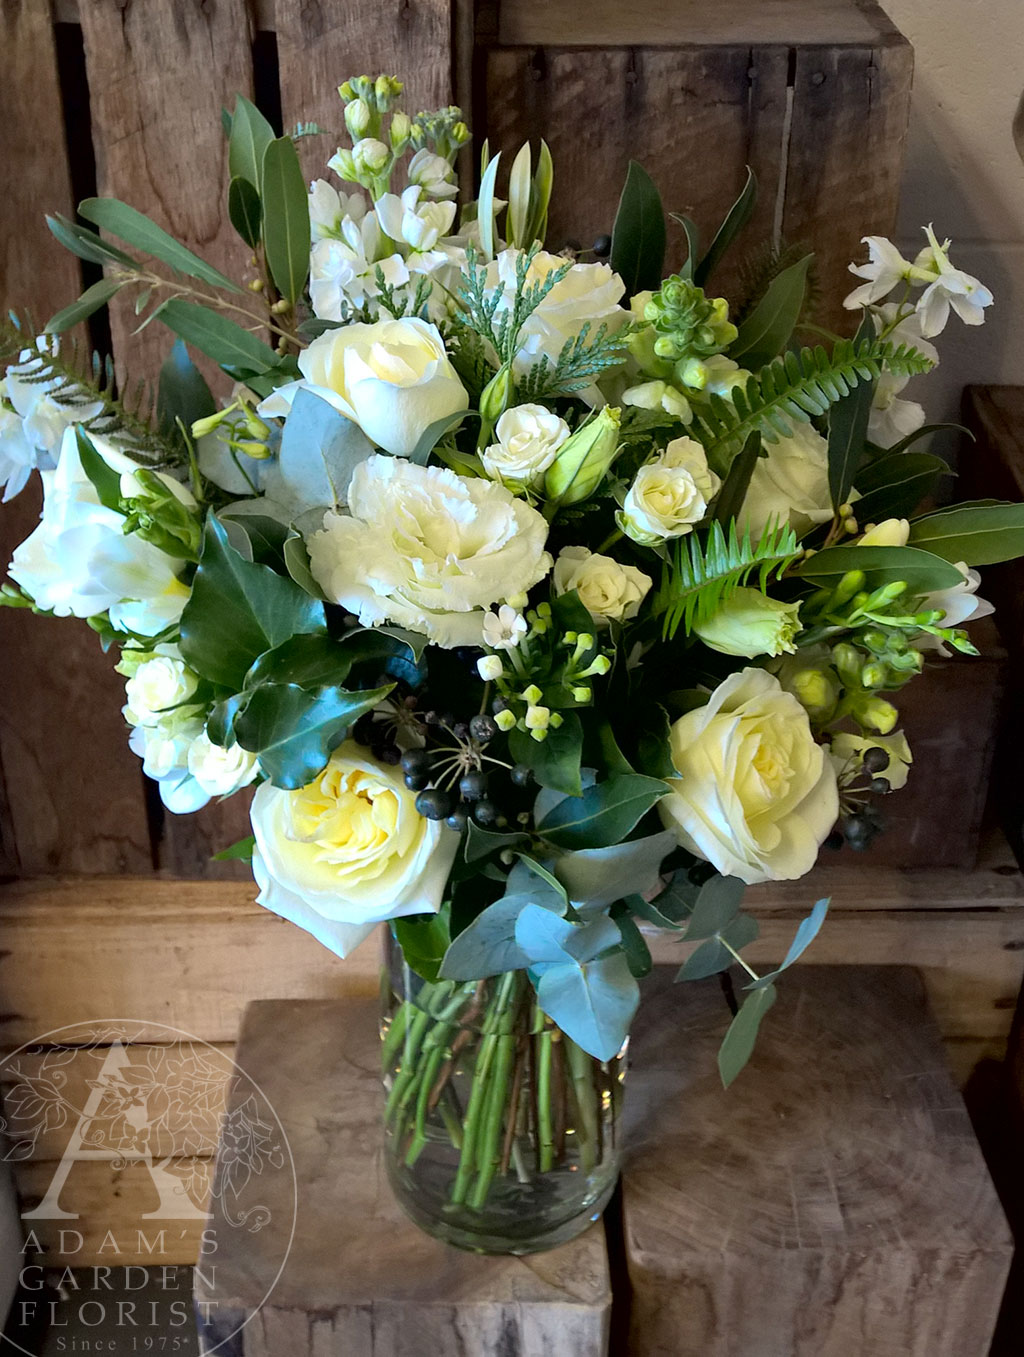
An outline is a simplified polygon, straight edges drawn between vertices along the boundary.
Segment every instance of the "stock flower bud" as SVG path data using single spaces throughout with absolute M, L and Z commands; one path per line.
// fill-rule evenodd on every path
M 838 687 L 831 676 L 822 670 L 810 668 L 799 671 L 791 677 L 787 685 L 811 716 L 824 716 L 833 708 L 838 698 Z
M 356 182 L 359 177 L 359 172 L 352 152 L 344 148 L 338 148 L 337 153 L 328 161 L 329 165 L 344 182 Z
M 727 655 L 752 658 L 762 655 L 774 656 L 795 652 L 794 638 L 802 628 L 798 619 L 800 602 L 786 603 L 768 597 L 755 588 L 738 587 L 707 620 L 694 626 L 694 631 L 711 649 Z
M 376 174 L 385 167 L 390 155 L 389 149 L 385 144 L 374 138 L 365 138 L 359 142 L 352 153 L 352 159 L 357 170 L 363 170 Z
M 616 407 L 604 407 L 587 423 L 578 429 L 562 444 L 545 476 L 545 492 L 548 499 L 562 505 L 571 505 L 586 499 L 595 492 L 612 464 L 618 448 L 621 411 Z
M 899 713 L 893 704 L 879 697 L 872 697 L 857 705 L 855 713 L 861 724 L 887 736 L 895 728 Z
M 358 98 L 345 105 L 344 116 L 346 126 L 354 142 L 359 142 L 368 132 L 372 118 L 371 111 L 365 100 Z
M 389 139 L 392 147 L 396 152 L 403 148 L 407 143 L 411 134 L 411 121 L 406 113 L 398 110 L 392 117 L 389 129 Z

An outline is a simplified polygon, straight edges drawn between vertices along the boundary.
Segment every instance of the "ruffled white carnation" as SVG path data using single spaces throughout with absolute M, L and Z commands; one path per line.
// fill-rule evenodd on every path
M 443 647 L 482 643 L 484 614 L 492 604 L 527 591 L 549 572 L 552 562 L 544 548 L 548 529 L 542 516 L 502 486 L 482 479 L 465 479 L 444 468 L 417 466 L 403 459 L 377 455 L 362 463 L 354 473 L 349 491 L 349 516 L 328 512 L 322 530 L 308 538 L 312 573 L 331 600 L 357 614 L 365 626 L 391 621 L 423 633 Z

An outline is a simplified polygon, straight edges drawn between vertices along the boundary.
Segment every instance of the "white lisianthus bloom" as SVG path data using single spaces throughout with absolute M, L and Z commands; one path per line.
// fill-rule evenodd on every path
M 748 527 L 752 540 L 756 541 L 770 521 L 790 524 L 798 534 L 803 534 L 816 524 L 828 521 L 833 514 L 828 479 L 827 441 L 808 424 L 794 422 L 792 436 L 764 446 L 767 456 L 756 461 L 737 526 L 741 533 Z
M 505 411 L 498 420 L 495 429 L 496 441 L 481 452 L 480 459 L 484 469 L 491 478 L 515 488 L 539 489 L 544 479 L 544 474 L 554 461 L 557 451 L 570 435 L 568 424 L 556 414 L 537 404 L 524 404 Z
M 186 703 L 198 687 L 198 676 L 176 654 L 156 654 L 140 663 L 126 682 L 126 704 L 123 714 L 130 725 L 155 724 L 159 722 L 163 714 Z
M 939 334 L 945 328 L 951 307 L 965 324 L 976 327 L 984 322 L 984 310 L 993 303 L 993 294 L 978 279 L 954 267 L 949 258 L 949 241 L 939 244 L 931 225 L 924 228 L 929 244 L 915 260 L 915 268 L 935 271 L 936 277 L 926 287 L 917 304 L 917 313 L 921 333 L 926 339 Z
M 450 869 L 460 841 L 457 833 L 420 816 L 415 809 L 416 794 L 406 789 L 400 768 L 377 766 L 354 742 L 346 742 L 335 751 L 325 769 L 312 783 L 298 790 L 283 790 L 265 781 L 256 791 L 250 813 L 254 838 L 253 873 L 260 888 L 258 902 L 301 927 L 343 958 L 365 939 L 379 921 L 440 910 Z
M 407 176 L 410 184 L 420 187 L 422 191 L 432 197 L 442 199 L 457 197 L 458 187 L 453 181 L 453 168 L 446 159 L 433 153 L 426 147 L 422 147 L 413 156 L 407 168 Z
M 659 457 L 639 469 L 616 518 L 621 530 L 638 543 L 649 545 L 688 533 L 704 518 L 710 500 L 720 487 L 721 481 L 708 466 L 704 448 L 694 440 L 685 437 L 673 441 Z
M 491 650 L 511 650 L 517 647 L 529 628 L 525 619 L 515 608 L 503 603 L 497 611 L 489 611 L 485 613 L 483 623 L 483 641 Z
M 205 793 L 210 796 L 226 796 L 250 784 L 260 771 L 257 756 L 236 744 L 228 748 L 215 744 L 204 731 L 193 740 L 188 749 L 187 758 L 188 771 Z
M 861 239 L 869 248 L 869 262 L 864 264 L 849 264 L 849 272 L 867 281 L 852 291 L 844 300 L 844 307 L 852 310 L 878 302 L 885 298 L 899 282 L 909 279 L 912 266 L 900 253 L 896 246 L 884 236 L 867 236 Z
M 153 636 L 179 617 L 190 592 L 177 577 L 185 565 L 133 533 L 125 535 L 123 516 L 104 506 L 81 466 L 74 427 L 65 431 L 56 470 L 42 472 L 44 499 L 40 525 L 14 552 L 9 572 L 41 608 L 52 610 L 58 616 L 88 617 L 107 612 L 113 626 Z M 137 468 L 105 440 L 93 434 L 92 444 L 108 464 L 123 472 L 122 462 Z
M 553 562 L 544 548 L 548 529 L 544 517 L 501 485 L 480 478 L 466 479 L 445 468 L 416 466 L 403 459 L 376 455 L 356 467 L 349 490 L 349 515 L 327 512 L 322 530 L 307 539 L 312 572 L 328 598 L 358 615 L 363 625 L 374 626 L 388 620 L 425 634 L 442 647 L 482 644 L 484 614 L 492 604 L 525 593 L 548 573 Z
M 620 563 L 613 558 L 579 547 L 562 548 L 554 565 L 553 580 L 555 594 L 560 595 L 575 590 L 597 626 L 606 626 L 612 621 L 628 621 L 636 616 L 643 601 L 652 586 L 651 578 L 634 566 Z
M 379 224 L 386 235 L 397 244 L 416 252 L 425 252 L 433 250 L 439 239 L 450 231 L 457 210 L 456 203 L 421 201 L 421 188 L 412 183 L 401 195 L 385 194 L 374 205 Z
M 606 263 L 573 264 L 565 277 L 551 289 L 526 321 L 520 335 L 521 346 L 513 364 L 516 376 L 524 376 L 539 358 L 554 366 L 566 342 L 577 337 L 583 324 L 589 322 L 593 334 L 603 322 L 609 331 L 616 331 L 629 320 L 629 313 L 618 304 L 626 290 L 623 281 Z M 516 293 L 516 263 L 523 251 L 508 247 L 487 268 L 487 287 L 502 290 L 495 320 L 514 306 Z M 527 285 L 543 282 L 549 274 L 566 265 L 565 257 L 538 250 L 526 275 Z M 601 399 L 595 388 L 579 394 L 581 398 L 595 405 Z
M 696 623 L 693 629 L 703 642 L 715 651 L 732 656 L 751 658 L 762 656 L 776 657 L 784 653 L 796 653 L 795 638 L 802 628 L 798 618 L 800 602 L 783 602 L 766 596 L 757 588 L 737 587 L 706 621 Z
M 799 878 L 813 867 L 820 845 L 834 825 L 839 809 L 835 770 L 824 749 L 814 740 L 806 712 L 794 696 L 783 691 L 777 679 L 763 670 L 749 668 L 731 675 L 713 692 L 707 705 L 685 714 L 670 727 L 670 755 L 679 777 L 666 780 L 671 792 L 657 804 L 663 822 L 684 848 L 714 865 L 721 874 L 735 876 L 748 884 Z
M 903 547 L 908 544 L 910 529 L 908 519 L 890 518 L 879 523 L 866 525 L 866 529 L 855 544 L 861 546 Z
M 843 731 L 833 735 L 830 746 L 830 753 L 837 777 L 841 785 L 854 780 L 861 774 L 863 755 L 871 748 L 881 748 L 889 757 L 889 764 L 876 775 L 885 779 L 889 784 L 890 790 L 900 790 L 906 785 L 913 758 L 906 736 L 901 730 L 887 736 L 875 735 L 867 737 Z
M 924 596 L 917 605 L 919 611 L 942 611 L 943 617 L 938 625 L 947 628 L 960 628 L 968 623 L 993 614 L 995 610 L 992 603 L 976 595 L 981 582 L 980 573 L 963 562 L 955 562 L 956 567 L 963 577 L 962 582 L 945 590 L 932 592 Z M 941 655 L 948 656 L 952 652 L 939 638 L 925 632 L 914 638 L 913 643 L 918 650 L 932 650 Z
M 298 388 L 307 387 L 356 424 L 375 444 L 396 456 L 406 456 L 414 450 L 428 427 L 468 408 L 469 398 L 450 362 L 437 327 L 415 317 L 344 326 L 319 336 L 301 353 L 297 362 L 304 379 L 278 389 L 258 407 L 261 414 L 285 415 Z

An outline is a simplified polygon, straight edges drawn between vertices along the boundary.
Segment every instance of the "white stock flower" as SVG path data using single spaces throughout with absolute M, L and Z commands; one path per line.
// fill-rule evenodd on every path
M 338 238 L 316 240 L 312 248 L 310 267 L 310 297 L 314 313 L 319 319 L 339 321 L 346 319 L 350 308 L 358 308 L 379 295 L 378 269 L 389 287 L 400 287 L 409 281 L 409 270 L 399 254 L 383 254 L 385 246 L 375 214 L 368 213 L 360 218 L 346 217 L 340 222 Z
M 861 265 L 850 263 L 849 270 L 852 274 L 867 281 L 852 291 L 844 300 L 844 307 L 852 310 L 880 301 L 887 296 L 898 283 L 909 278 L 912 266 L 900 253 L 896 246 L 884 236 L 867 236 L 861 239 L 869 248 L 869 262 Z
M 714 865 L 720 873 L 737 877 L 748 884 L 799 878 L 813 867 L 819 847 L 834 825 L 839 809 L 835 771 L 823 748 L 815 742 L 805 710 L 793 695 L 784 691 L 775 677 L 760 669 L 747 668 L 728 677 L 712 694 L 707 705 L 684 714 L 670 729 L 670 756 L 679 777 L 667 780 L 671 792 L 657 804 L 663 823 L 687 850 Z
M 378 921 L 440 910 L 448 875 L 460 841 L 457 833 L 420 816 L 415 809 L 416 794 L 406 788 L 400 768 L 376 766 L 360 746 L 347 741 L 334 752 L 327 766 L 310 785 L 292 792 L 265 782 L 256 790 L 250 814 L 255 844 L 252 865 L 261 904 L 309 932 L 338 955 L 345 956 L 372 932 Z
M 410 184 L 418 186 L 426 193 L 435 198 L 455 198 L 459 189 L 453 181 L 453 169 L 446 159 L 430 151 L 427 147 L 423 147 L 414 154 L 407 168 L 407 176 Z
M 933 271 L 938 275 L 925 289 L 917 304 L 921 334 L 927 338 L 942 333 L 952 308 L 964 323 L 971 326 L 981 325 L 984 321 L 984 310 L 993 303 L 993 294 L 978 279 L 954 267 L 949 258 L 949 241 L 939 244 L 931 225 L 924 228 L 929 244 L 915 260 L 915 267 Z
M 482 644 L 484 612 L 493 604 L 529 590 L 549 572 L 552 561 L 544 548 L 548 529 L 544 517 L 501 485 L 479 478 L 465 479 L 442 467 L 420 467 L 400 458 L 376 455 L 357 466 L 348 494 L 350 516 L 327 512 L 323 529 L 307 539 L 312 572 L 330 599 L 358 615 L 363 625 L 372 626 L 389 620 L 423 633 L 443 647 Z
M 688 533 L 704 518 L 710 500 L 717 492 L 722 482 L 709 467 L 703 447 L 694 440 L 684 437 L 674 441 L 654 460 L 639 469 L 616 518 L 622 531 L 638 543 L 649 545 Z
M 864 546 L 903 547 L 908 544 L 910 529 L 908 520 L 901 518 L 889 518 L 877 524 L 869 524 L 855 545 Z
M 349 194 L 338 190 L 326 180 L 318 179 L 312 183 L 309 195 L 309 207 L 312 238 L 314 242 L 326 239 L 341 238 L 343 223 L 349 221 L 359 226 L 368 215 L 372 217 L 367 200 L 360 191 Z
M 428 427 L 469 407 L 467 394 L 449 360 L 437 327 L 416 317 L 345 326 L 320 335 L 300 355 L 297 361 L 304 380 L 279 389 L 259 407 L 260 413 L 275 414 L 286 412 L 297 388 L 306 386 L 359 426 L 374 443 L 398 457 L 413 452 Z
M 630 407 L 653 410 L 662 410 L 677 417 L 686 424 L 692 423 L 692 411 L 688 400 L 678 389 L 661 380 L 652 380 L 635 385 L 624 390 L 621 396 L 621 403 Z
M 37 528 L 14 552 L 9 573 L 40 606 L 62 616 L 88 617 L 108 612 L 113 626 L 151 636 L 179 618 L 190 591 L 177 577 L 185 562 L 172 558 L 134 533 L 124 534 L 124 518 L 114 510 L 104 507 L 81 465 L 74 427 L 65 431 L 56 470 L 42 472 L 44 495 L 42 518 Z M 105 440 L 93 434 L 92 444 L 107 463 L 125 475 L 125 466 L 139 469 Z
M 748 527 L 752 539 L 756 541 L 771 520 L 792 526 L 799 535 L 807 532 L 812 526 L 829 520 L 833 513 L 828 480 L 827 441 L 808 424 L 793 421 L 793 436 L 763 446 L 767 456 L 757 459 L 737 525 L 741 533 Z
M 565 421 L 556 414 L 537 404 L 522 404 L 502 413 L 495 427 L 496 442 L 481 452 L 480 459 L 485 471 L 493 479 L 517 488 L 537 489 L 543 482 L 544 474 L 553 462 L 558 449 L 569 437 L 570 431 Z
M 539 358 L 554 366 L 566 342 L 577 337 L 583 324 L 589 322 L 593 336 L 603 322 L 609 330 L 616 331 L 629 320 L 629 313 L 618 305 L 626 289 L 623 281 L 606 263 L 572 264 L 565 277 L 553 286 L 524 324 L 520 336 L 520 348 L 513 365 L 516 376 L 524 376 Z M 513 247 L 503 251 L 487 268 L 487 287 L 502 289 L 495 320 L 513 307 L 516 293 L 516 262 L 523 252 Z M 527 286 L 545 281 L 548 275 L 566 264 L 566 258 L 538 250 L 526 275 Z M 599 399 L 592 390 L 579 395 L 593 404 Z
M 421 201 L 421 188 L 413 183 L 401 195 L 385 194 L 374 205 L 380 227 L 392 241 L 415 252 L 428 252 L 433 250 L 441 237 L 449 233 L 456 214 L 456 205 L 451 202 Z
M 922 427 L 926 417 L 924 409 L 919 403 L 898 398 L 911 379 L 908 375 L 895 375 L 886 368 L 875 385 L 868 423 L 868 439 L 879 447 L 888 448 Z M 888 327 L 887 338 L 894 344 L 912 346 L 935 365 L 939 362 L 938 350 L 921 335 L 919 314 L 911 312 L 893 325 L 900 308 L 894 303 L 887 303 L 877 308 L 874 316 L 876 329 L 879 333 Z
M 588 548 L 571 546 L 562 549 L 554 565 L 553 580 L 555 594 L 560 595 L 575 590 L 597 626 L 607 626 L 610 621 L 628 621 L 636 616 L 643 601 L 652 586 L 652 579 L 634 566 L 623 564 L 608 556 L 592 552 Z
M 525 618 L 514 608 L 507 604 L 502 604 L 497 611 L 489 611 L 485 613 L 483 621 L 483 641 L 491 650 L 511 650 L 517 648 L 528 627 Z
M 189 746 L 187 757 L 188 772 L 208 796 L 227 796 L 254 781 L 259 771 L 257 756 L 236 744 L 228 748 L 213 743 L 204 730 Z

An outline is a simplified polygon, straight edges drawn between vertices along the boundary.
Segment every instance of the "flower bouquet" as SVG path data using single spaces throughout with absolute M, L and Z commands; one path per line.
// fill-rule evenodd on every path
M 696 945 L 679 971 L 683 981 L 742 967 L 745 987 L 718 1061 L 727 1084 L 746 1061 L 779 979 L 821 927 L 828 901 L 813 905 L 779 968 L 759 975 L 740 955 L 758 929 L 741 907 L 746 884 L 803 877 L 828 838 L 862 847 L 879 828 L 878 801 L 904 784 L 912 757 L 887 695 L 919 673 L 930 650 L 974 651 L 961 625 L 984 612 L 976 567 L 1024 553 L 1024 506 L 990 501 L 918 511 L 948 468 L 916 444 L 932 430 L 902 388 L 938 361 L 932 342 L 951 312 L 975 326 L 992 299 L 931 231 L 913 262 L 876 236 L 847 303 L 857 324 L 852 338 L 824 332 L 804 316 L 814 257 L 791 249 L 763 256 L 740 297 L 715 296 L 714 271 L 754 206 L 753 176 L 706 250 L 686 218 L 687 262 L 665 277 L 666 215 L 650 177 L 631 165 L 611 238 L 586 252 L 543 249 L 553 174 L 547 147 L 520 149 L 508 169 L 483 147 L 478 198 L 458 208 L 454 160 L 469 135 L 457 108 L 408 117 L 395 79 L 361 77 L 340 86 L 350 144 L 327 162 L 337 181 L 304 182 L 294 142 L 313 128 L 280 137 L 244 98 L 225 119 L 231 176 L 227 212 L 244 245 L 238 278 L 217 271 L 126 203 L 93 198 L 49 229 L 102 275 L 37 336 L 27 320 L 4 328 L 0 466 L 9 499 L 38 467 L 45 491 L 41 523 L 14 553 L 3 603 L 85 620 L 118 655 L 131 743 L 171 812 L 188 812 L 254 784 L 251 838 L 225 852 L 251 859 L 261 902 L 344 957 L 385 920 L 390 944 L 383 1050 L 388 1171 L 406 1210 L 426 1228 L 467 1247 L 525 1252 L 569 1238 L 604 1207 L 617 1173 L 623 1051 L 651 959 L 645 935 L 654 927 Z M 82 363 L 64 332 L 124 295 L 176 336 L 151 408 L 116 395 L 108 363 Z M 227 374 L 215 397 L 188 350 Z

